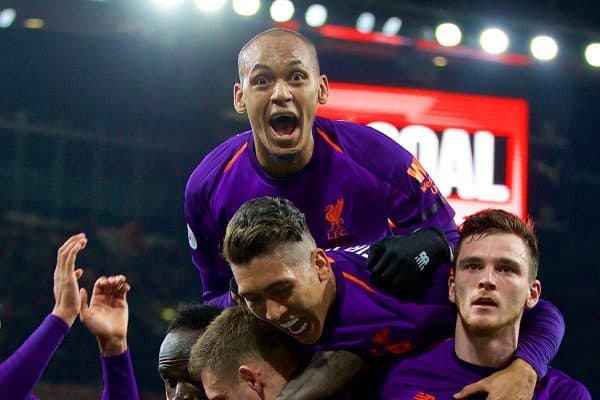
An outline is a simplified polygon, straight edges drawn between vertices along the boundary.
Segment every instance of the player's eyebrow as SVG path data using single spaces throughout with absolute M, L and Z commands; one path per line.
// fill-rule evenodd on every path
M 250 73 L 251 73 L 257 70 L 269 70 L 270 72 L 271 68 L 268 65 L 259 63 L 258 63 L 254 65 L 250 71 Z M 303 65 L 304 63 L 299 59 L 295 59 L 287 63 L 288 68 L 289 67 L 299 65 Z
M 257 70 L 269 70 L 272 69 L 267 66 L 268 65 L 261 64 L 255 64 L 251 70 L 250 69 L 250 73 L 251 73 Z
M 285 280 L 280 280 L 272 283 L 270 284 L 266 287 L 265 288 L 258 291 L 238 291 L 238 295 L 244 298 L 248 296 L 254 296 L 258 295 L 257 292 L 267 293 L 268 292 L 281 287 L 284 287 L 290 284 L 289 280 L 283 279 Z

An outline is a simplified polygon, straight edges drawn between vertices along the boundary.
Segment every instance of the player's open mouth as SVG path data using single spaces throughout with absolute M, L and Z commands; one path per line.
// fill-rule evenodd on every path
M 498 305 L 497 304 L 493 299 L 486 297 L 483 297 L 476 299 L 472 304 L 476 306 L 490 306 L 495 307 Z
M 304 321 L 303 323 L 298 317 L 291 317 L 287 322 L 283 323 L 280 324 L 280 328 L 281 327 L 289 332 L 293 335 L 298 335 L 302 333 L 306 330 L 308 326 L 308 322 Z
M 275 133 L 279 136 L 286 136 L 290 135 L 294 132 L 298 125 L 298 119 L 295 115 L 291 114 L 279 114 L 272 116 L 269 120 L 269 124 Z

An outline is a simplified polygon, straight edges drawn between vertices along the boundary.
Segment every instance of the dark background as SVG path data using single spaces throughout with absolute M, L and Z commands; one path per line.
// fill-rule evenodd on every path
M 0 1 L 0 7 L 15 6 L 18 20 L 8 29 L 0 29 L 0 219 L 0 360 L 8 357 L 52 308 L 52 276 L 57 248 L 68 235 L 84 230 L 91 239 L 79 262 L 86 270 L 82 284 L 90 288 L 97 275 L 125 272 L 132 283 L 130 339 L 138 381 L 145 399 L 163 398 L 161 382 L 155 371 L 157 350 L 173 308 L 179 302 L 200 299 L 199 279 L 189 257 L 182 211 L 184 185 L 191 171 L 212 148 L 235 132 L 247 129 L 247 120 L 234 112 L 231 103 L 237 51 L 250 36 L 272 26 L 264 13 L 250 18 L 235 17 L 228 7 L 217 16 L 204 16 L 191 9 L 159 13 L 142 0 L 97 2 L 77 1 Z M 370 9 L 381 21 L 384 16 L 399 15 L 405 23 L 400 34 L 416 37 L 445 19 L 461 25 L 467 46 L 485 23 L 500 22 L 509 28 L 514 53 L 526 54 L 525 44 L 534 33 L 553 33 L 561 45 L 558 61 L 519 66 L 445 54 L 449 62 L 443 69 L 432 66 L 433 55 L 410 46 L 390 49 L 380 45 L 334 42 L 301 25 L 299 29 L 312 38 L 320 49 L 322 70 L 331 80 L 524 98 L 530 105 L 530 135 L 528 211 L 536 221 L 541 247 L 540 271 L 544 297 L 555 303 L 565 315 L 567 333 L 554 364 L 585 384 L 592 394 L 600 393 L 596 363 L 599 324 L 598 265 L 600 182 L 599 144 L 599 70 L 585 65 L 582 54 L 585 41 L 599 40 L 598 7 L 587 1 L 548 1 L 525 5 L 520 2 L 435 2 L 351 1 L 337 10 L 334 2 L 328 2 L 331 23 L 351 26 L 359 12 Z M 96 343 L 77 322 L 50 364 L 38 393 L 58 399 L 60 391 L 80 391 L 74 398 L 85 398 L 86 388 L 99 388 L 100 376 Z M 45 18 L 46 26 L 40 30 L 23 29 L 22 20 L 27 17 Z M 307 4 L 300 1 L 295 5 L 302 14 Z

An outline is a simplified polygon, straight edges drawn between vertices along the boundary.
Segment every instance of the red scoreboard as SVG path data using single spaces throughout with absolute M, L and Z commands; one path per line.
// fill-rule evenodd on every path
M 415 155 L 456 211 L 456 222 L 461 223 L 464 216 L 484 208 L 502 208 L 524 217 L 526 213 L 528 138 L 528 105 L 524 100 L 518 99 L 423 90 L 331 82 L 330 87 L 330 97 L 327 104 L 320 106 L 317 114 L 325 117 L 367 124 L 381 131 Z

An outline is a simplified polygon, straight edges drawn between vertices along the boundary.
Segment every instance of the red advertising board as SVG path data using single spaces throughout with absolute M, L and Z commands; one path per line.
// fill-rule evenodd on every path
M 370 125 L 383 132 L 415 155 L 434 180 L 456 211 L 456 222 L 460 223 L 465 215 L 484 208 L 502 208 L 522 216 L 526 216 L 527 170 L 528 146 L 527 138 L 528 120 L 528 105 L 524 100 L 489 96 L 451 93 L 446 92 L 331 82 L 329 102 L 319 108 L 318 115 Z

